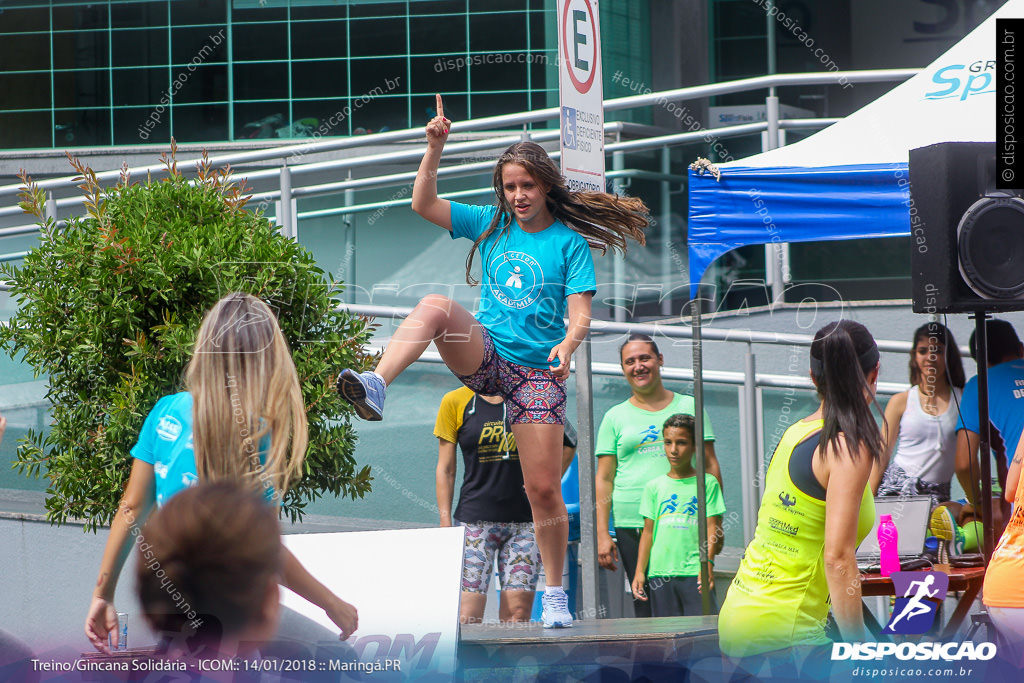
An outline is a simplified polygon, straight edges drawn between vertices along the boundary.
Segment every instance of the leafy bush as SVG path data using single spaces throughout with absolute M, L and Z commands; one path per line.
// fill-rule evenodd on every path
M 86 196 L 87 215 L 58 228 L 52 219 L 41 221 L 40 244 L 25 257 L 21 267 L 1 266 L 0 274 L 10 280 L 20 308 L 0 336 L 12 356 L 22 356 L 38 374 L 48 374 L 53 423 L 47 436 L 31 429 L 19 446 L 14 467 L 26 475 L 49 477 L 46 505 L 50 521 L 57 524 L 79 517 L 89 530 L 112 519 L 132 465 L 129 451 L 139 435 L 144 418 L 160 397 L 182 389 L 183 372 L 204 313 L 223 295 L 235 290 L 251 293 L 274 307 L 291 347 L 307 408 L 310 437 L 303 478 L 289 490 L 282 507 L 295 520 L 308 502 L 327 492 L 361 498 L 370 488 L 369 466 L 357 471 L 353 455 L 355 436 L 348 420 L 351 410 L 334 392 L 332 375 L 341 367 L 364 367 L 372 360 L 365 352 L 368 321 L 335 310 L 335 288 L 304 247 L 279 233 L 267 218 L 244 209 L 243 189 L 231 179 L 230 169 L 213 170 L 205 156 L 192 183 L 177 170 L 172 142 L 171 156 L 161 156 L 170 174 L 166 180 L 132 184 L 125 169 L 116 188 L 101 189 L 94 172 L 69 155 Z M 42 219 L 44 193 L 25 175 L 22 207 Z

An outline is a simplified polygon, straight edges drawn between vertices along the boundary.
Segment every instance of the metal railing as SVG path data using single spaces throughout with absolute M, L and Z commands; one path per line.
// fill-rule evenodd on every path
M 736 386 L 738 390 L 742 514 L 744 547 L 753 537 L 765 473 L 763 412 L 763 389 L 770 388 L 815 390 L 808 375 L 788 375 L 757 372 L 754 344 L 809 347 L 814 339 L 812 335 L 701 327 L 702 340 L 742 344 L 746 345 L 743 371 L 704 370 L 702 374 L 704 382 Z M 580 494 L 581 554 L 583 566 L 592 569 L 583 573 L 583 600 L 596 595 L 596 549 L 585 541 L 596 527 L 593 458 L 593 436 L 595 428 L 592 376 L 622 377 L 622 369 L 618 363 L 593 362 L 589 338 L 578 349 L 573 360 L 572 371 L 577 383 L 577 430 L 580 437 L 579 451 L 587 456 L 579 459 Z M 625 335 L 642 332 L 656 340 L 660 338 L 693 340 L 694 332 L 687 324 L 656 324 L 622 323 L 592 320 L 591 335 Z M 354 314 L 395 320 L 407 317 L 413 308 L 346 304 L 339 307 Z M 913 346 L 910 341 L 875 340 L 881 352 L 908 354 Z M 661 373 L 664 379 L 694 381 L 694 370 L 683 367 L 664 367 Z M 906 390 L 907 384 L 878 382 L 877 394 L 890 395 Z M 420 357 L 420 362 L 443 364 L 440 354 L 428 351 Z
M 791 74 L 776 74 L 720 83 L 669 90 L 607 100 L 604 104 L 605 111 L 617 111 L 664 103 L 697 100 L 719 95 L 797 85 L 836 84 L 841 77 L 852 83 L 883 82 L 903 80 L 918 73 L 919 69 L 878 70 Z M 221 155 L 210 159 L 213 166 L 232 165 L 277 159 L 285 160 L 310 154 L 354 148 L 368 145 L 421 140 L 423 133 L 422 127 L 413 128 L 355 137 L 350 137 Z M 531 111 L 453 122 L 451 129 L 453 133 L 517 127 L 532 123 L 556 119 L 560 116 L 559 106 Z M 74 175 L 42 181 L 38 184 L 45 190 L 75 187 Z M 157 176 L 167 171 L 163 164 L 151 165 L 130 169 L 133 176 L 148 174 Z M 98 181 L 116 181 L 120 175 L 120 169 L 97 173 Z M 20 184 L 0 186 L 0 196 L 15 195 L 20 191 Z M 181 167 L 200 160 L 180 162 Z
M 338 194 L 357 189 L 366 190 L 412 183 L 416 171 L 344 180 L 319 185 L 295 186 L 295 177 L 325 171 L 344 171 L 383 164 L 414 163 L 422 159 L 423 150 L 418 146 L 414 149 L 288 166 L 288 148 L 275 148 L 285 162 L 280 168 L 245 172 L 244 177 L 248 182 L 278 177 L 279 189 L 252 194 L 252 203 L 276 203 L 274 216 L 286 234 L 295 235 L 295 221 L 304 218 L 353 213 L 410 204 L 412 199 L 402 199 L 354 207 L 344 205 L 326 212 L 293 213 L 281 210 L 281 197 L 295 199 Z M 560 131 L 540 130 L 467 142 L 452 142 L 445 146 L 444 155 L 449 158 L 475 152 L 501 149 L 524 139 L 540 142 L 548 142 L 559 139 Z M 641 151 L 698 142 L 706 138 L 708 129 L 606 144 L 606 153 Z M 76 186 L 70 179 L 38 180 L 37 185 L 48 192 L 47 217 L 56 217 L 56 210 L 81 205 L 84 198 L 76 196 L 53 199 L 53 190 Z M 439 170 L 438 176 L 452 178 L 476 175 L 494 169 L 493 160 L 445 167 Z M 768 121 L 712 129 L 715 137 L 725 139 L 745 136 L 769 130 Z M 780 129 L 798 129 L 823 128 L 839 120 L 832 118 L 816 119 L 783 119 L 777 124 Z M 38 223 L 0 228 L 0 237 L 38 233 Z M 621 122 L 609 122 L 604 125 L 604 133 L 617 136 L 629 126 Z M 20 215 L 24 211 L 16 204 L 0 208 L 0 217 Z M 129 169 L 131 176 L 152 172 L 153 166 Z M 119 170 L 112 179 L 109 172 L 96 173 L 100 181 L 120 178 Z M 21 185 L 0 186 L 0 197 L 16 188 L 20 191 Z M 388 136 L 392 133 L 365 135 L 359 139 L 362 144 L 379 135 Z M 178 167 L 186 168 L 196 160 L 179 162 Z M 554 150 L 549 155 L 556 160 L 561 154 Z M 631 171 L 618 171 L 620 176 L 629 176 Z M 233 158 L 229 155 L 216 161 Z
M 374 134 L 230 153 L 210 158 L 213 166 L 280 160 L 282 167 L 249 171 L 243 176 L 249 181 L 278 178 L 278 189 L 254 194 L 250 205 L 274 206 L 273 217 L 285 235 L 298 238 L 298 221 L 376 211 L 411 205 L 411 196 L 376 202 L 354 203 L 354 192 L 413 183 L 415 171 L 351 179 L 351 170 L 384 164 L 415 163 L 422 157 L 422 147 L 368 154 L 327 161 L 300 163 L 307 155 L 342 150 L 351 150 L 389 143 L 418 142 L 423 138 L 422 127 Z M 766 106 L 768 121 L 646 137 L 622 142 L 622 135 L 649 132 L 652 128 L 626 122 L 607 122 L 604 131 L 617 139 L 604 147 L 612 155 L 614 169 L 605 175 L 614 182 L 637 178 L 661 182 L 662 200 L 659 242 L 671 244 L 671 207 L 668 198 L 673 183 L 685 183 L 686 177 L 671 174 L 671 147 L 703 141 L 709 136 L 726 139 L 779 130 L 817 129 L 832 124 L 838 119 L 777 119 L 778 107 Z M 779 74 L 612 99 L 603 103 L 606 112 L 703 99 L 711 96 L 786 86 L 835 83 L 841 76 L 851 83 L 902 80 L 918 72 L 912 69 L 800 74 Z M 559 118 L 558 106 L 539 110 L 456 122 L 450 127 L 453 134 L 500 128 L 523 127 L 523 131 L 480 140 L 449 142 L 443 153 L 449 159 L 476 152 L 503 148 L 524 138 L 545 143 L 559 139 L 560 130 L 528 130 L 527 125 Z M 53 192 L 78 186 L 74 175 L 36 182 L 49 195 L 45 205 L 46 217 L 55 219 L 59 228 L 65 222 L 57 219 L 58 210 L 82 205 L 82 196 L 54 198 Z M 624 167 L 624 154 L 661 149 L 661 173 Z M 472 176 L 492 170 L 493 161 L 449 165 L 439 169 L 438 177 L 449 178 Z M 297 212 L 292 205 L 297 199 L 342 194 L 340 206 Z M 622 258 L 612 261 L 613 300 L 620 301 L 627 299 Z M 328 183 L 301 185 L 301 180 L 313 173 L 328 171 L 347 173 L 349 178 Z M 38 233 L 38 223 L 0 228 L 0 238 Z M 168 171 L 163 163 L 127 169 L 132 176 L 152 175 L 158 177 Z M 489 186 L 439 195 L 452 200 L 485 195 L 494 190 Z M 672 265 L 668 250 L 663 250 L 659 266 L 664 283 L 671 279 Z M 121 169 L 96 173 L 100 183 L 118 181 Z M 22 214 L 22 209 L 16 203 L 0 207 L 0 218 Z M 354 232 L 346 230 L 344 252 L 355 256 L 356 249 Z M 0 197 L 14 195 L 22 189 L 20 184 L 0 186 Z M 24 258 L 25 251 L 0 253 L 0 263 Z M 613 313 L 617 322 L 625 321 L 625 311 L 615 306 Z M 671 298 L 661 300 L 661 313 L 670 313 Z M 178 167 L 186 170 L 200 159 L 180 161 Z
M 282 162 L 281 168 L 252 171 L 245 176 L 249 181 L 279 176 L 279 190 L 254 196 L 255 201 L 338 193 L 350 189 L 368 189 L 409 182 L 415 173 L 353 179 L 317 186 L 302 187 L 291 183 L 294 176 L 325 171 L 343 171 L 382 164 L 418 161 L 422 154 L 420 149 L 378 153 L 320 162 L 299 163 L 308 155 L 386 144 L 420 141 L 424 135 L 421 127 L 368 135 L 286 145 L 267 149 L 234 152 L 213 157 L 209 160 L 215 167 L 278 160 Z M 605 112 L 702 99 L 718 95 L 791 86 L 835 83 L 841 77 L 851 83 L 899 81 L 916 74 L 917 69 L 887 70 L 772 75 L 650 93 L 607 100 L 604 104 Z M 452 156 L 509 145 L 524 138 L 547 142 L 558 138 L 559 130 L 528 130 L 530 124 L 558 119 L 560 111 L 557 106 L 532 111 L 454 122 L 450 130 L 452 134 L 523 127 L 521 134 L 446 145 L 445 156 Z M 781 120 L 773 117 L 777 109 L 767 107 L 769 119 L 765 122 L 657 136 L 606 145 L 608 152 L 628 152 L 685 144 L 703 139 L 711 132 L 715 137 L 726 138 L 782 129 L 805 129 L 829 125 L 836 119 Z M 75 176 L 69 176 L 38 181 L 37 186 L 51 194 L 47 206 L 48 215 L 55 217 L 56 210 L 81 203 L 80 196 L 52 199 L 52 191 L 76 188 Z M 127 169 L 135 177 L 147 175 L 158 177 L 168 171 L 161 163 Z M 30 233 L 39 229 L 35 224 L 0 229 L 0 237 Z M 286 234 L 294 234 L 295 217 L 286 210 L 278 217 Z M 116 182 L 120 177 L 121 169 L 96 173 L 99 183 Z M 610 121 L 605 132 L 618 136 L 632 124 Z M 22 189 L 20 183 L 0 186 L 0 197 L 16 195 Z M 21 211 L 16 202 L 0 208 L 0 217 L 19 215 Z M 467 175 L 494 167 L 491 162 L 463 169 Z M 178 168 L 189 169 L 200 159 L 179 161 Z

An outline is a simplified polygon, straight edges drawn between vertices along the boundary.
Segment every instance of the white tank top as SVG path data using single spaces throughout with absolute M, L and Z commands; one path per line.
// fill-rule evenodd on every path
M 960 400 L 961 389 L 952 388 L 956 398 L 951 397 L 946 411 L 939 415 L 930 415 L 924 412 L 921 406 L 919 387 L 915 386 L 908 391 L 906 407 L 900 423 L 897 447 L 894 460 L 908 475 L 933 483 L 947 483 L 952 477 L 955 470 L 956 435 L 957 414 L 956 407 Z

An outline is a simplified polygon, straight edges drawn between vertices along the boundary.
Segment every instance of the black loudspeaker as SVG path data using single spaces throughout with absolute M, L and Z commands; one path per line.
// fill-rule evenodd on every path
M 909 158 L 912 288 L 914 313 L 957 313 L 982 310 L 991 312 L 1024 310 L 1024 202 L 1019 191 L 997 190 L 995 179 L 995 143 L 949 142 L 911 150 Z

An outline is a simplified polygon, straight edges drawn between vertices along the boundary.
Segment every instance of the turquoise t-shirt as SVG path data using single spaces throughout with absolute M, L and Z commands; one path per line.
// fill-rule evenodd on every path
M 193 399 L 190 393 L 186 391 L 161 398 L 150 412 L 143 425 L 138 441 L 131 451 L 132 457 L 153 465 L 154 470 L 157 506 L 161 507 L 174 495 L 184 489 L 194 485 L 198 482 L 197 468 L 193 447 L 193 428 L 192 417 Z M 262 463 L 270 446 L 269 434 L 260 439 L 260 459 Z M 264 487 L 264 494 L 269 502 L 276 501 L 274 487 Z
M 160 399 L 146 418 L 137 443 L 130 452 L 133 457 L 154 466 L 157 506 L 162 507 L 170 497 L 182 490 L 198 483 L 197 468 L 193 449 L 192 412 L 193 400 L 190 392 L 180 392 Z
M 500 356 L 519 365 L 542 369 L 549 368 L 548 356 L 552 348 L 564 339 L 566 331 L 564 320 L 568 295 L 596 291 L 596 279 L 592 255 L 585 239 L 560 221 L 537 233 L 526 233 L 514 219 L 507 233 L 498 229 L 479 246 L 482 265 L 481 292 L 476 318 L 488 331 Z M 468 205 L 451 202 L 452 237 L 476 240 L 489 226 L 497 210 L 495 206 Z
M 647 577 L 664 576 L 696 576 L 700 575 L 697 482 L 696 476 L 674 479 L 666 474 L 649 481 L 642 493 L 639 510 L 642 517 L 654 521 L 653 543 L 646 573 Z M 705 473 L 706 517 L 721 516 L 726 510 L 718 481 L 713 475 Z
M 612 510 L 615 528 L 642 528 L 644 523 L 639 511 L 640 498 L 646 484 L 653 479 L 667 473 L 669 469 L 663 445 L 662 427 L 666 419 L 676 413 L 695 415 L 694 398 L 676 393 L 667 408 L 654 412 L 640 409 L 627 400 L 609 409 L 602 420 L 597 436 L 595 453 L 597 457 L 615 455 L 617 459 L 612 501 Z M 714 441 L 715 437 L 709 417 L 704 411 L 704 441 Z

